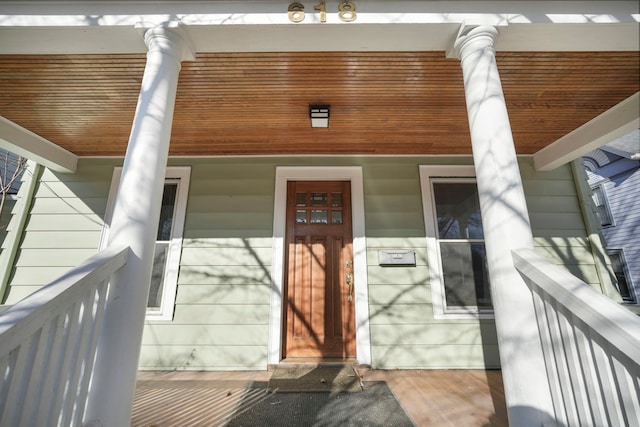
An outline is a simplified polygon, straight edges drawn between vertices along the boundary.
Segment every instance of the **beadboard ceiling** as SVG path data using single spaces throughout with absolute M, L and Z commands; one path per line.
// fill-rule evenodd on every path
M 320 155 L 331 154 L 392 155 L 471 154 L 471 149 L 460 62 L 455 59 L 447 59 L 443 51 L 423 52 L 358 52 L 202 53 L 193 61 L 183 63 L 179 81 L 170 151 L 175 156 L 260 155 Z M 145 54 L 98 55 L 0 55 L 0 115 L 32 131 L 79 156 L 124 156 L 145 66 Z M 497 60 L 518 154 L 533 154 L 640 90 L 640 52 L 498 52 Z M 329 129 L 311 129 L 308 116 L 308 105 L 331 104 Z

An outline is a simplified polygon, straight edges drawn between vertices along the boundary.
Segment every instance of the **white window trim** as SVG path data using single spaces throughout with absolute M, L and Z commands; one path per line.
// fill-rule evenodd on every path
M 163 291 L 160 310 L 147 310 L 146 317 L 147 321 L 169 321 L 173 320 L 175 302 L 177 293 L 179 266 L 182 247 L 184 225 L 189 187 L 191 167 L 166 167 L 165 182 L 175 180 L 178 184 L 174 213 L 174 219 L 172 227 L 172 234 L 167 255 L 166 269 L 164 278 Z M 100 250 L 104 249 L 107 245 L 109 229 L 122 172 L 122 167 L 115 167 L 113 173 L 105 215 L 105 223 L 101 239 Z
M 354 288 L 356 332 L 356 354 L 359 364 L 371 365 L 371 348 L 369 323 L 368 290 L 364 212 L 364 197 L 362 167 L 276 167 L 274 203 L 272 285 L 268 349 L 268 364 L 276 364 L 280 363 L 282 351 L 282 342 L 284 263 L 284 241 L 286 225 L 286 206 L 287 182 L 301 180 L 314 181 L 351 181 L 353 250 L 354 258 Z
M 606 251 L 608 255 L 616 254 L 620 256 L 622 265 L 623 273 L 625 277 L 629 291 L 633 298 L 633 301 L 622 301 L 626 305 L 640 305 L 640 301 L 635 291 L 635 285 L 633 282 L 629 269 L 624 249 L 622 248 L 607 248 Z
M 600 220 L 600 227 L 603 229 L 614 227 L 616 224 L 615 218 L 612 211 L 610 207 L 609 198 L 605 184 L 609 180 L 604 180 L 596 184 L 591 186 L 592 197 L 591 197 L 594 208 L 597 210 L 598 208 L 593 199 L 593 194 L 596 189 L 599 189 L 601 192 L 604 206 L 610 219 L 610 224 L 602 225 Z M 600 219 L 598 216 L 598 220 Z
M 485 311 L 481 312 L 476 310 L 470 311 L 462 311 L 458 308 L 454 311 L 446 309 L 444 285 L 440 252 L 438 248 L 437 233 L 437 221 L 435 215 L 434 203 L 431 179 L 436 178 L 450 179 L 455 178 L 476 178 L 474 166 L 468 165 L 419 165 L 423 210 L 425 225 L 427 249 L 427 259 L 429 267 L 429 273 L 432 296 L 434 319 L 494 319 L 494 313 Z

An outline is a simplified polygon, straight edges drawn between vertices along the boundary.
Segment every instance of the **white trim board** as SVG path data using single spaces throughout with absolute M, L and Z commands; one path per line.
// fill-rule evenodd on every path
M 534 165 L 537 171 L 549 171 L 576 159 L 587 153 L 626 135 L 640 127 L 640 91 L 636 93 L 567 134 L 533 154 Z
M 274 203 L 273 243 L 272 283 L 269 328 L 268 365 L 278 364 L 281 360 L 282 350 L 282 339 L 284 267 L 284 237 L 286 225 L 286 206 L 287 182 L 299 180 L 315 181 L 351 181 L 354 269 L 354 284 L 356 335 L 356 349 L 357 359 L 360 364 L 371 365 L 371 347 L 369 322 L 368 291 L 364 207 L 364 197 L 362 167 L 276 167 Z
M 78 156 L 46 139 L 1 116 L 0 117 L 0 147 L 20 156 L 23 156 L 57 172 L 74 173 L 77 168 Z

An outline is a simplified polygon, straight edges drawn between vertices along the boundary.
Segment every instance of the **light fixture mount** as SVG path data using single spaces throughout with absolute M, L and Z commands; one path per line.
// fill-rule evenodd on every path
M 309 106 L 309 115 L 311 123 L 311 128 L 328 128 L 329 123 L 330 111 L 330 105 L 326 104 L 313 104 Z

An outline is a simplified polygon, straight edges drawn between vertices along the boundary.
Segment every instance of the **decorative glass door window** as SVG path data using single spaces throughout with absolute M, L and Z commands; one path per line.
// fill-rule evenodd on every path
M 482 223 L 476 184 L 472 181 L 456 179 L 458 180 L 433 180 L 432 184 L 438 235 L 437 236 L 444 288 L 445 311 L 486 311 L 492 309 Z
M 306 192 L 304 193 L 296 193 L 296 223 L 301 224 L 343 224 L 343 208 L 342 193 L 324 193 Z

